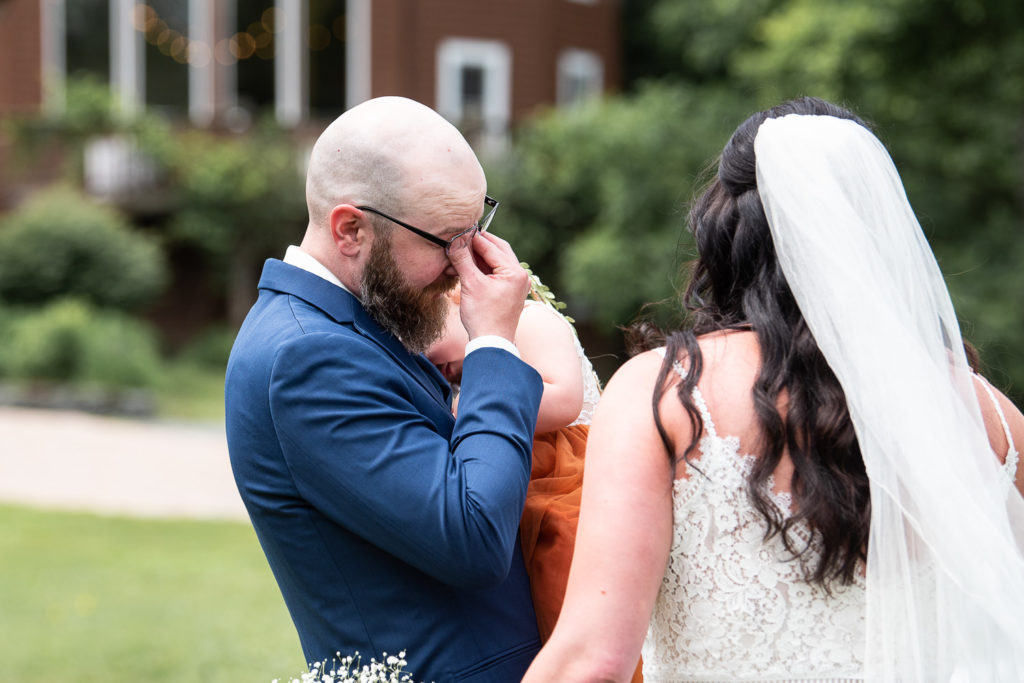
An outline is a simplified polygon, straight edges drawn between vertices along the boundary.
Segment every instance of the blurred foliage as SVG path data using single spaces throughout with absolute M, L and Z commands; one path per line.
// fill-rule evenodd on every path
M 98 306 L 122 309 L 137 309 L 153 301 L 162 291 L 167 281 L 167 270 L 162 249 L 153 239 L 133 230 L 127 220 L 114 209 L 94 202 L 76 191 L 64 186 L 57 186 L 38 193 L 0 221 L 0 299 L 11 304 L 40 304 L 65 296 L 78 297 Z
M 686 277 L 679 267 L 692 256 L 692 243 L 684 228 L 687 206 L 707 178 L 709 166 L 735 127 L 751 113 L 797 95 L 818 95 L 846 105 L 872 123 L 900 169 L 909 196 L 944 270 L 967 337 L 979 346 L 989 374 L 1024 403 L 1024 308 L 1019 301 L 1024 289 L 1024 240 L 1020 239 L 1024 209 L 1024 4 L 1017 0 L 847 0 L 838 4 L 805 0 L 623 0 L 624 94 L 579 108 L 542 111 L 517 131 L 507 158 L 488 163 L 489 189 L 503 202 L 495 228 L 512 241 L 517 251 L 569 306 L 568 313 L 609 340 L 649 301 L 669 302 Z M 260 262 L 300 237 L 306 220 L 300 155 L 287 134 L 266 122 L 244 137 L 200 131 L 173 134 L 166 123 L 150 114 L 121 117 L 105 84 L 80 78 L 69 80 L 64 113 L 5 122 L 25 160 L 52 144 L 79 151 L 95 135 L 126 134 L 159 167 L 171 198 L 165 239 L 200 244 L 229 301 L 229 325 L 237 324 L 251 302 Z M 26 256 L 9 257 L 7 243 L 0 245 L 0 264 L 25 261 Z M 72 205 L 51 200 L 53 214 Z M 673 316 L 670 302 L 658 314 L 664 320 Z
M 223 423 L 224 417 L 224 367 L 215 368 L 194 363 L 186 359 L 175 358 L 164 363 L 160 377 L 153 391 L 157 415 L 163 418 L 182 420 Z
M 223 377 L 233 332 L 225 327 L 215 327 L 203 334 L 173 358 L 159 356 L 156 330 L 134 316 L 90 306 L 80 300 L 64 299 L 42 307 L 0 306 L 0 385 L 0 395 L 6 403 L 38 407 L 57 408 L 202 421 L 223 421 Z
M 5 130 L 15 142 L 16 159 L 24 163 L 29 163 L 45 149 L 54 146 L 69 150 L 78 157 L 87 139 L 116 131 L 122 122 L 118 120 L 114 98 L 108 86 L 95 76 L 77 76 L 66 80 L 64 109 L 59 113 L 11 117 L 4 121 Z
M 70 383 L 109 389 L 152 386 L 157 378 L 160 362 L 155 334 L 145 323 L 122 313 L 95 308 L 79 300 L 65 299 L 50 304 L 40 309 L 27 309 L 21 314 L 4 314 L 7 341 L 0 349 L 0 374 L 7 379 Z
M 64 105 L 60 112 L 29 116 L 15 116 L 3 121 L 4 129 L 14 142 L 15 160 L 23 165 L 30 165 L 46 150 L 56 148 L 65 152 L 65 174 L 72 182 L 82 182 L 82 151 L 90 140 L 112 134 L 128 135 L 159 170 L 165 168 L 175 147 L 170 127 L 162 118 L 147 112 L 126 116 L 122 114 L 108 85 L 94 75 L 80 74 L 66 79 Z
M 244 244 L 256 249 L 272 248 L 279 251 L 285 234 L 294 237 L 296 228 L 305 229 L 304 173 L 294 143 L 279 129 L 266 125 L 253 134 L 243 138 L 220 137 L 204 131 L 192 130 L 179 137 L 174 162 L 178 182 L 180 206 L 173 224 L 173 233 L 196 243 L 217 256 L 226 256 Z
M 140 203 L 144 210 L 170 216 L 165 227 L 167 241 L 180 240 L 199 245 L 208 256 L 208 268 L 225 293 L 233 322 L 238 323 L 253 298 L 259 266 L 266 255 L 280 255 L 281 245 L 300 239 L 306 220 L 301 153 L 288 133 L 267 119 L 245 136 L 195 129 L 174 131 L 166 121 L 151 112 L 122 116 L 106 83 L 85 75 L 68 79 L 65 108 L 61 113 L 11 119 L 6 125 L 18 157 L 24 162 L 38 158 L 45 149 L 53 147 L 64 150 L 66 175 L 74 184 L 81 184 L 83 151 L 89 142 L 103 136 L 117 136 L 130 143 L 130 149 L 141 154 L 154 169 L 158 185 L 123 200 Z
M 299 241 L 307 224 L 303 173 L 297 148 L 283 130 L 266 123 L 249 136 L 233 138 L 196 130 L 187 132 L 179 138 L 172 163 L 175 172 L 179 207 L 171 222 L 170 232 L 173 237 L 197 244 L 209 255 L 212 269 L 226 278 L 231 322 L 238 324 L 253 301 L 255 280 L 263 259 L 270 255 L 279 256 L 283 245 Z
M 664 298 L 672 292 L 679 255 L 692 255 L 692 242 L 681 232 L 687 204 L 699 180 L 700 170 L 716 152 L 728 130 L 723 122 L 739 104 L 735 95 L 725 90 L 701 93 L 685 87 L 650 84 L 633 96 L 606 100 L 536 118 L 522 128 L 509 156 L 487 170 L 490 185 L 501 200 L 500 230 L 515 246 L 517 253 L 568 302 L 570 315 L 594 320 L 607 330 L 630 319 L 642 304 Z
M 501 230 L 555 292 L 569 299 L 569 313 L 614 337 L 614 325 L 628 322 L 644 302 L 668 299 L 683 282 L 678 267 L 693 254 L 684 228 L 686 208 L 729 135 L 749 114 L 798 95 L 818 95 L 847 106 L 872 123 L 900 169 L 909 196 L 944 271 L 967 337 L 979 346 L 989 374 L 1021 403 L 1024 397 L 1024 309 L 1020 301 L 1024 288 L 1022 221 L 1024 217 L 1024 5 L 1017 0 L 855 0 L 824 4 L 809 0 L 627 0 L 623 3 L 625 94 L 585 108 L 544 112 L 520 131 L 508 159 L 487 170 L 492 191 L 502 202 Z
M 226 369 L 228 358 L 237 333 L 236 329 L 226 326 L 212 326 L 199 335 L 177 354 L 176 359 L 193 366 L 218 371 L 222 374 Z

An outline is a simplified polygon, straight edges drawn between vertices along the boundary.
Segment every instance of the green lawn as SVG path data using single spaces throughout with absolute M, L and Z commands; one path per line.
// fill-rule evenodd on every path
M 293 626 L 252 529 L 243 523 L 139 520 L 33 510 L 0 505 L 0 681 L 23 683 L 63 681 L 76 682 L 269 682 L 276 677 L 286 679 L 304 670 L 303 658 Z

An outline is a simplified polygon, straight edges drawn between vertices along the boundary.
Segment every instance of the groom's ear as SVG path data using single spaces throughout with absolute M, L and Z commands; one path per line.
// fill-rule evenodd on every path
M 329 216 L 331 236 L 336 247 L 344 255 L 350 257 L 357 257 L 361 250 L 367 247 L 371 241 L 371 224 L 366 213 L 348 204 L 341 204 L 334 207 Z

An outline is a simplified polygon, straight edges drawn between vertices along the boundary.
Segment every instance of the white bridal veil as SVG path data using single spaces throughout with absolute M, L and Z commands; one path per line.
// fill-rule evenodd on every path
M 884 147 L 869 131 L 854 122 L 826 116 L 791 115 L 763 122 L 755 139 L 757 183 L 783 271 L 813 335 L 843 387 L 870 481 L 871 521 L 867 571 L 867 676 L 877 681 L 1024 681 L 1024 502 L 1008 482 L 990 448 L 952 305 L 939 269 L 907 199 L 898 174 Z

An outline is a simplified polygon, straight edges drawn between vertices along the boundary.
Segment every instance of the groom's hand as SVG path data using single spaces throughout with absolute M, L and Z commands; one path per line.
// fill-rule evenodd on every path
M 461 284 L 461 319 L 471 339 L 486 335 L 496 335 L 514 342 L 515 332 L 529 287 L 529 278 L 510 246 L 507 242 L 489 233 L 478 233 L 468 247 L 451 251 L 449 258 L 458 273 Z

